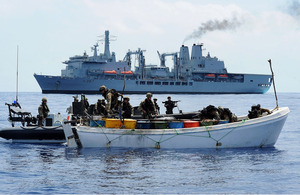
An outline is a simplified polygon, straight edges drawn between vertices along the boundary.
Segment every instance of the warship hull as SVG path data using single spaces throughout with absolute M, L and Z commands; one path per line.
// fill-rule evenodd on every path
M 267 92 L 271 85 L 271 75 L 247 74 L 243 74 L 243 80 L 211 80 L 197 81 L 193 80 L 187 81 L 163 80 L 150 80 L 128 79 L 125 80 L 125 94 L 144 94 L 148 92 L 151 92 L 155 94 L 182 94 L 180 93 L 189 94 L 262 94 Z M 98 78 L 77 78 L 57 76 L 39 75 L 35 74 L 34 76 L 41 88 L 43 93 L 75 94 L 81 93 L 88 94 L 95 94 L 99 93 L 99 87 L 102 85 L 115 89 L 118 91 L 123 91 L 124 81 L 124 76 L 122 76 L 110 79 Z M 228 75 L 233 76 L 234 74 Z

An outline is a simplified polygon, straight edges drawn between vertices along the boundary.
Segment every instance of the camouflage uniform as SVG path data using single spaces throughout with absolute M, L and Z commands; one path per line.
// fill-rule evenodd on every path
M 157 98 L 154 98 L 153 101 L 158 114 L 160 113 L 160 108 L 157 103 Z
M 248 115 L 249 119 L 257 118 L 262 116 L 265 113 L 270 114 L 271 112 L 270 110 L 263 108 L 262 109 L 260 104 L 256 104 L 258 105 L 254 105 L 251 107 L 251 111 L 247 111 L 250 113 Z
M 97 115 L 107 115 L 107 113 L 105 109 L 105 100 L 103 99 L 98 99 L 97 103 L 95 105 L 95 109 L 94 113 Z
M 166 114 L 173 114 L 173 108 L 177 106 L 175 104 L 173 100 L 172 102 L 170 95 L 168 98 L 168 101 L 163 102 L 166 104 L 164 105 L 166 108 Z
M 101 86 L 99 90 L 100 91 L 107 102 L 106 105 L 106 109 L 107 113 L 112 114 L 115 112 L 118 112 L 119 110 L 120 103 L 119 102 L 118 97 L 121 96 L 115 89 L 108 89 L 104 86 Z
M 219 108 L 214 107 L 216 106 L 210 105 L 206 107 L 202 110 L 201 111 L 199 116 L 200 118 L 200 120 L 210 119 L 213 120 L 213 119 L 215 120 L 219 120 L 221 119 L 220 116 L 218 109 Z
M 151 115 L 157 115 L 157 112 L 154 104 L 151 99 L 152 95 L 151 93 L 147 93 L 146 97 L 148 97 L 140 103 L 139 108 L 139 109 L 142 113 L 142 117 L 145 119 L 150 119 L 154 117 Z
M 38 119 L 39 117 L 38 124 L 40 126 L 42 126 L 42 122 L 46 119 L 50 110 L 49 109 L 47 105 L 47 100 L 46 98 L 42 98 L 42 102 L 41 104 L 38 108 L 38 112 L 39 116 Z
M 133 108 L 129 102 L 130 99 L 128 97 L 124 97 L 123 103 L 122 106 L 122 117 L 125 118 L 131 118 L 133 113 Z

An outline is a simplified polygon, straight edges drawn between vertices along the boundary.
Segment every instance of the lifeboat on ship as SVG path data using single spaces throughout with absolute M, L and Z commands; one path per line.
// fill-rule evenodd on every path
M 116 74 L 118 73 L 114 70 L 110 70 L 112 71 L 104 71 L 105 74 Z
M 205 78 L 215 78 L 215 74 L 211 73 L 212 74 L 205 74 Z
M 132 75 L 134 73 L 131 71 L 121 71 L 121 74 Z
M 228 78 L 228 75 L 224 74 L 222 74 L 217 76 L 219 77 L 217 78 L 226 79 Z

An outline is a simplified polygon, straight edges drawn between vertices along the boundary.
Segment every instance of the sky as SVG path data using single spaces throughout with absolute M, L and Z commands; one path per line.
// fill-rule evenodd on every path
M 145 54 L 146 64 L 159 64 L 159 59 L 157 53 L 178 52 L 182 44 L 189 46 L 190 50 L 194 43 L 204 43 L 204 56 L 209 52 L 211 56 L 215 56 L 224 62 L 229 73 L 246 73 L 271 74 L 268 59 L 271 59 L 275 76 L 276 88 L 277 92 L 300 92 L 300 0 L 208 0 L 98 0 L 25 0 L 0 0 L 0 54 L 1 58 L 0 67 L 0 92 L 16 92 L 17 65 L 18 63 L 18 92 L 40 92 L 41 90 L 33 75 L 34 73 L 49 75 L 60 75 L 65 66 L 62 62 L 75 55 L 82 55 L 84 51 L 92 55 L 91 47 L 101 38 L 105 30 L 109 30 L 111 35 L 115 35 L 115 40 L 110 43 L 110 52 L 115 51 L 117 60 L 122 60 L 129 49 L 134 51 L 139 48 L 146 50 Z M 104 51 L 103 42 L 100 41 L 99 53 Z M 167 57 L 167 65 L 171 66 L 172 59 Z

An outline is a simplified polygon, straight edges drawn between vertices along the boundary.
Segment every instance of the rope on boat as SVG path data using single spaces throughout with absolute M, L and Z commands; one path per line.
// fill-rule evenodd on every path
M 63 126 L 61 124 L 60 126 L 56 126 L 51 128 L 46 128 L 42 126 L 37 126 L 33 128 L 31 128 L 20 126 L 22 129 L 27 130 L 34 130 L 38 128 L 41 128 L 45 130 L 52 130 L 57 129 Z
M 22 129 L 27 130 L 34 130 L 38 128 L 39 128 L 39 126 L 32 128 L 26 128 L 22 126 L 20 126 Z
M 157 142 L 160 142 L 161 141 L 163 136 L 165 132 L 165 129 L 164 129 L 159 141 Z
M 133 132 L 134 130 L 135 132 L 135 129 L 131 129 L 133 130 L 127 131 L 123 134 L 122 134 L 119 136 L 109 141 L 110 143 L 109 144 L 113 141 L 120 138 L 121 137 L 127 134 L 129 134 Z M 104 134 L 105 134 L 105 133 L 104 132 Z M 106 135 L 106 137 L 107 137 L 107 136 Z
M 109 145 L 111 142 L 108 137 L 104 131 L 102 127 L 99 128 L 103 131 L 102 132 L 105 136 L 108 141 L 107 145 L 109 148 Z
M 244 123 L 245 123 L 246 120 L 242 120 L 240 124 L 239 124 L 235 127 L 234 127 L 227 133 L 219 139 L 216 139 L 211 136 L 209 129 L 206 125 L 205 127 L 208 134 L 208 136 L 191 135 L 179 134 L 177 130 L 175 128 L 174 130 L 176 133 L 177 134 L 164 140 L 161 140 L 161 139 L 163 135 L 161 137 L 159 141 L 156 141 L 152 139 L 153 138 L 148 138 L 154 141 L 155 142 L 156 142 L 155 147 L 159 149 L 160 147 L 160 143 L 162 143 L 171 139 L 178 135 L 184 136 L 201 137 L 206 138 L 210 138 L 215 141 L 216 141 L 216 146 L 220 146 L 223 144 L 220 141 L 225 137 L 231 133 L 231 132 Z M 145 137 L 147 137 L 146 135 Z
M 155 148 L 160 149 L 160 144 L 169 140 L 179 135 L 183 136 L 200 137 L 205 138 L 209 138 L 215 141 L 216 143 L 216 147 L 221 146 L 222 144 L 220 141 L 225 137 L 228 135 L 238 127 L 242 125 L 247 120 L 242 120 L 237 126 L 232 128 L 232 129 L 219 139 L 215 139 L 215 138 L 211 136 L 208 126 L 205 126 L 205 128 L 208 134 L 208 136 L 195 135 L 191 135 L 181 134 L 175 129 L 173 129 L 176 133 L 176 134 L 168 138 L 163 140 L 163 136 L 165 135 L 165 130 L 163 130 L 163 133 L 158 141 L 153 139 L 151 137 L 142 134 L 140 135 L 154 142 L 155 144 Z M 101 125 L 98 125 L 101 129 L 103 133 L 106 137 L 108 141 L 107 144 L 108 148 L 110 146 L 111 142 L 116 140 L 125 135 L 131 134 L 131 133 L 135 131 L 135 129 L 131 129 L 130 131 L 127 131 L 119 136 L 111 140 L 110 140 L 104 131 Z
M 176 134 L 162 141 L 161 138 L 162 140 L 163 133 L 159 141 L 158 142 L 158 143 L 162 143 L 171 139 L 178 135 L 181 135 L 176 131 L 178 130 L 174 129 L 176 133 Z M 165 131 L 165 130 L 164 129 L 164 131 Z
M 208 134 L 208 138 L 210 138 L 214 140 L 214 141 L 218 141 L 212 137 L 207 126 L 205 126 L 205 128 Z
M 151 140 L 156 143 L 157 143 L 159 142 L 145 135 L 142 135 L 142 136 L 147 138 Z
M 93 119 L 91 115 L 89 115 L 85 110 L 85 113 L 90 119 L 91 120 L 94 122 L 95 122 L 95 124 L 99 127 L 101 127 L 99 128 L 103 131 L 102 132 L 105 136 L 108 141 L 107 146 L 108 148 L 110 146 L 111 140 L 109 140 L 108 136 L 107 136 L 102 127 L 104 127 L 102 125 L 97 122 L 97 121 Z
M 217 143 L 222 139 L 228 135 L 234 130 L 238 127 L 242 125 L 244 123 L 245 123 L 246 120 L 244 120 L 246 119 L 242 120 L 240 124 L 239 124 L 235 127 L 233 127 L 231 131 L 230 131 L 220 138 L 221 139 L 216 140 L 217 142 Z
M 59 126 L 58 126 L 51 128 L 46 128 L 42 126 L 41 128 L 43 129 L 52 130 L 62 127 L 62 125 Z

